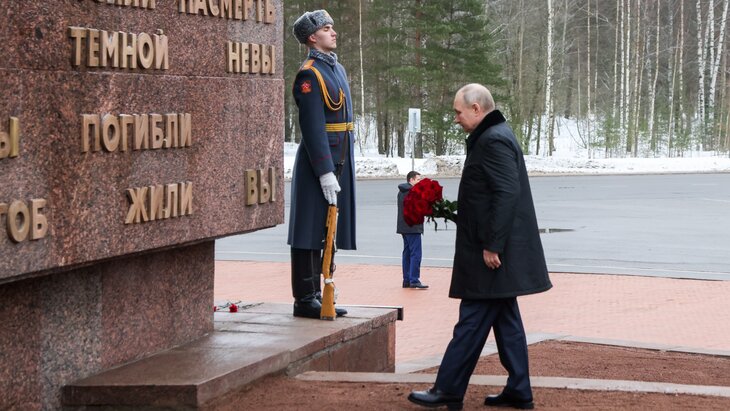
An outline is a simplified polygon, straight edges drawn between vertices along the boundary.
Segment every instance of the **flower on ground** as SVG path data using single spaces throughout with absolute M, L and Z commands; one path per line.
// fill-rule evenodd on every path
M 213 305 L 213 312 L 229 312 L 234 313 L 239 312 L 239 310 L 243 309 L 245 310 L 248 306 L 241 301 L 234 302 L 227 302 L 223 304 Z

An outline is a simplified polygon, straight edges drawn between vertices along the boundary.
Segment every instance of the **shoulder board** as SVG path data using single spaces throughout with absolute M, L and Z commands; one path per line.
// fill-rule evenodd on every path
M 300 71 L 307 70 L 312 68 L 314 63 L 314 59 L 309 59 L 301 66 Z

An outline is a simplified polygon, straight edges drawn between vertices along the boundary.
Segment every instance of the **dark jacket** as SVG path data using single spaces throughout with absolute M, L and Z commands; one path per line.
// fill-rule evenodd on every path
M 399 190 L 397 198 L 398 207 L 397 216 L 397 228 L 396 232 L 399 234 L 423 234 L 424 231 L 423 224 L 419 224 L 410 226 L 406 223 L 403 214 L 403 208 L 404 200 L 406 196 L 412 187 L 411 184 L 406 182 L 399 185 L 398 188 Z
M 487 115 L 467 139 L 467 154 L 459 187 L 458 202 L 458 217 L 453 271 L 449 296 L 453 298 L 470 299 L 490 299 L 511 297 L 542 292 L 552 287 L 549 279 L 523 155 L 512 131 L 499 111 L 495 110 Z M 483 259 L 483 249 L 498 253 L 501 261 L 501 266 L 495 270 L 488 268 Z
M 292 175 L 291 192 L 291 203 L 288 238 L 288 244 L 294 248 L 309 249 L 322 249 L 324 241 L 324 227 L 328 203 L 322 193 L 319 176 L 335 170 L 335 165 L 345 156 L 345 162 L 339 181 L 341 189 L 337 197 L 338 213 L 336 243 L 338 248 L 351 250 L 356 248 L 355 233 L 355 194 L 354 137 L 352 131 L 327 131 L 326 125 L 349 123 L 353 122 L 353 112 L 346 72 L 341 64 L 336 63 L 335 67 L 322 60 L 314 58 L 306 61 L 298 73 L 293 86 L 293 94 L 299 110 L 299 123 L 302 134 L 302 140 L 296 154 Z M 333 103 L 340 103 L 340 89 L 345 99 L 341 109 L 333 110 L 325 104 L 325 97 L 315 71 L 319 72 Z

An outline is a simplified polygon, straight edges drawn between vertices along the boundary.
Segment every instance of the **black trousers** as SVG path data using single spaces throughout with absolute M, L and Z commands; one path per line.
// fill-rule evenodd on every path
M 516 398 L 524 400 L 532 400 L 532 395 L 529 377 L 528 356 L 526 338 L 516 298 L 479 300 L 461 300 L 458 323 L 455 325 L 452 339 L 448 345 L 436 378 L 435 387 L 448 394 L 463 396 L 466 392 L 470 378 L 475 368 L 490 331 L 493 327 L 501 364 L 508 372 L 509 377 L 504 392 Z
M 321 271 L 321 250 L 298 249 L 291 247 L 291 275 L 292 293 L 295 300 L 301 300 L 316 297 L 316 295 L 321 289 L 321 281 L 320 277 Z

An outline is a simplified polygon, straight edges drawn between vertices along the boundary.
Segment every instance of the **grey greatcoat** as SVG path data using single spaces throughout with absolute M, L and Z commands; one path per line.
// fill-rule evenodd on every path
M 332 65 L 318 58 L 309 58 L 300 69 L 296 77 L 293 88 L 293 94 L 299 110 L 299 123 L 302 134 L 302 140 L 295 157 L 291 187 L 291 204 L 288 239 L 288 244 L 294 248 L 314 250 L 322 249 L 324 241 L 324 227 L 328 205 L 322 193 L 319 176 L 335 171 L 335 167 L 345 155 L 344 165 L 339 181 L 341 189 L 337 198 L 338 216 L 336 242 L 338 249 L 356 249 L 355 234 L 355 199 L 354 138 L 351 131 L 327 131 L 327 125 L 352 128 L 353 116 L 349 87 L 345 70 L 341 64 Z M 330 101 L 326 104 L 327 95 L 323 93 L 317 73 L 321 74 L 321 81 L 325 84 Z M 343 103 L 341 109 L 331 110 L 337 107 L 337 103 Z M 344 102 L 340 101 L 341 90 L 344 97 Z
M 548 274 L 538 229 L 537 221 L 523 155 L 512 131 L 501 113 L 496 110 L 488 114 L 470 135 L 467 140 L 467 154 L 459 187 L 457 228 L 454 261 L 449 297 L 464 299 L 492 299 L 513 297 L 545 291 L 552 287 Z M 501 266 L 495 270 L 488 268 L 483 259 L 483 249 L 498 253 L 501 261 Z

